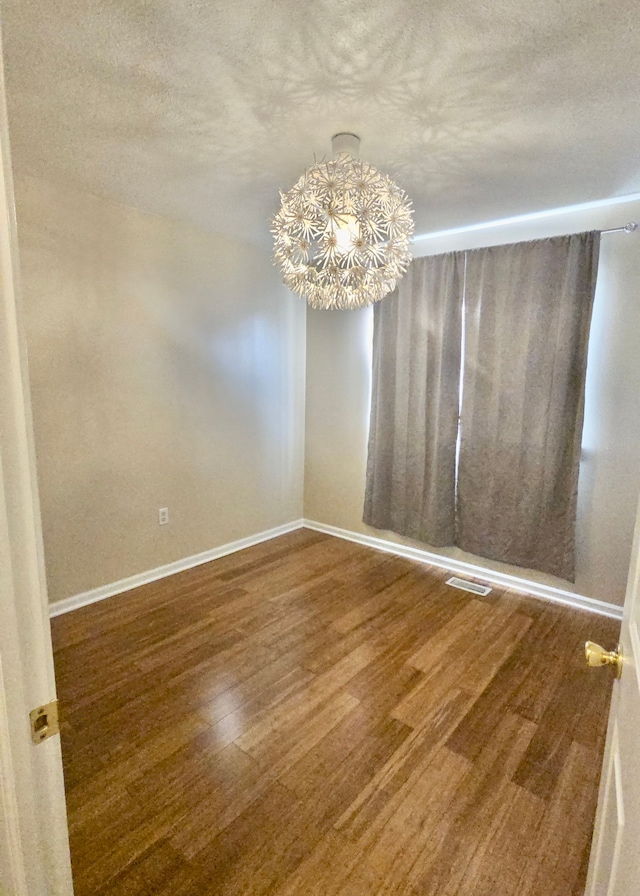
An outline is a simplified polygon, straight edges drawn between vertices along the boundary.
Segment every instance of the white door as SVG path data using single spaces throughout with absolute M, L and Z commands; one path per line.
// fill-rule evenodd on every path
M 637 896 L 640 892 L 640 606 L 640 508 L 639 504 L 620 641 L 623 659 L 621 676 L 614 686 L 589 872 L 586 890 L 587 896 Z M 610 674 L 604 668 L 592 674 Z
M 0 894 L 11 896 L 72 896 L 72 888 L 59 735 L 35 745 L 31 741 L 29 711 L 55 698 L 55 685 L 43 561 L 25 350 L 20 331 L 18 273 L 12 178 L 7 125 L 3 59 L 0 34 Z

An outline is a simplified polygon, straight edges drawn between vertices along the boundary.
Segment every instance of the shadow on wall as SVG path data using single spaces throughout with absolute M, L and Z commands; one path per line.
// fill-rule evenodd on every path
M 283 443 L 292 427 L 295 412 L 296 390 L 291 388 L 293 368 L 304 347 L 300 345 L 300 324 L 304 319 L 304 305 L 284 289 L 268 255 L 224 235 L 203 234 L 189 229 L 177 245 L 163 247 L 160 240 L 137 241 L 153 247 L 153 257 L 145 268 L 144 276 L 153 276 L 156 285 L 152 294 L 147 289 L 143 295 L 147 325 L 157 330 L 154 346 L 165 346 L 153 376 L 164 382 L 164 395 L 171 396 L 183 415 L 189 418 L 188 429 L 208 433 L 213 445 L 226 429 L 242 438 L 237 451 L 244 453 L 243 440 L 261 453 L 266 468 L 272 472 L 290 452 Z

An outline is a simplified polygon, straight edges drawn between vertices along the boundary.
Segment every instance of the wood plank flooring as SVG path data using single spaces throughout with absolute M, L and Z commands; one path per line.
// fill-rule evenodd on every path
M 581 650 L 587 637 L 612 647 L 620 626 L 611 620 L 498 590 L 483 598 L 445 586 L 445 572 L 304 529 L 55 619 L 53 627 L 73 868 L 76 896 L 259 896 L 423 896 L 583 896 L 612 679 L 607 670 L 587 669 Z

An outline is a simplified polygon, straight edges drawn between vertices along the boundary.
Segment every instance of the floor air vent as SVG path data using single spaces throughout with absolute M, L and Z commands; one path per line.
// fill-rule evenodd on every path
M 492 589 L 486 586 L 481 585 L 456 577 L 452 577 L 444 583 L 456 588 L 476 594 L 484 596 L 489 594 Z

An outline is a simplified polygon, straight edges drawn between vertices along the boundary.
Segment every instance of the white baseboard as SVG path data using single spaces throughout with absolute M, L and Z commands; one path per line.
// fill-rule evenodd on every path
M 113 583 L 54 602 L 49 607 L 49 617 L 55 617 L 104 599 L 161 579 L 255 545 L 303 527 L 303 521 L 300 519 L 212 549 L 120 580 Z
M 569 591 L 529 580 L 437 554 L 429 551 L 402 545 L 380 538 L 359 533 L 310 520 L 304 518 L 303 527 L 354 542 L 385 552 L 432 565 L 452 572 L 469 576 L 500 587 L 506 588 L 578 609 L 621 620 L 623 611 L 621 606 L 597 600 Z
M 183 559 L 53 603 L 49 607 L 50 616 L 54 617 L 208 562 L 304 527 L 370 547 L 377 550 L 425 563 L 456 573 L 473 577 L 482 581 L 561 604 L 620 620 L 622 616 L 622 607 L 568 591 L 437 554 L 429 551 L 399 544 L 380 538 L 347 530 L 306 519 L 300 519 Z

